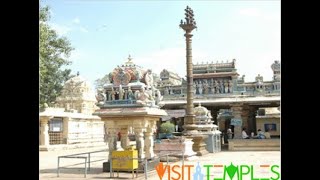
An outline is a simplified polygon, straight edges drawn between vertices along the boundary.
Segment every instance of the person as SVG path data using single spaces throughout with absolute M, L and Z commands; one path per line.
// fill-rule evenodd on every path
M 230 125 L 229 128 L 227 130 L 228 139 L 232 139 L 232 133 L 233 135 L 232 130 Z
M 249 137 L 246 132 L 246 128 L 244 127 L 242 131 L 242 138 L 245 139 L 249 139 Z
M 264 135 L 266 139 L 270 139 L 271 137 L 269 132 L 268 131 L 270 130 L 267 129 L 265 133 L 264 134 Z
M 260 129 L 258 129 L 257 138 L 260 139 L 265 139 L 266 138 L 263 131 Z

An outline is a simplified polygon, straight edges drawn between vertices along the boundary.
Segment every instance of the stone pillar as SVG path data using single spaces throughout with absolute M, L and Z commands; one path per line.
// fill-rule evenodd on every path
M 219 111 L 219 110 L 211 108 L 211 113 L 212 119 L 216 125 L 217 123 L 218 125 L 218 120 L 217 119 Z
M 136 147 L 138 151 L 138 158 L 141 159 L 145 158 L 145 154 L 144 149 L 145 146 L 144 143 L 145 145 L 144 140 L 144 133 L 142 128 L 135 128 L 134 130 L 136 138 Z
M 226 130 L 225 123 L 226 120 L 225 117 L 221 117 L 218 124 L 219 130 L 221 130 L 225 131 Z
M 48 122 L 50 118 L 51 117 L 44 117 L 40 119 L 40 145 L 44 146 L 48 146 L 49 144 L 49 136 L 48 131 L 49 129 Z
M 204 140 L 209 137 L 206 135 L 196 135 L 192 136 L 193 139 L 192 140 L 194 143 L 192 147 L 193 151 L 197 153 L 196 154 L 197 156 L 201 156 L 209 153 L 206 149 L 206 144 Z
M 108 132 L 107 130 L 108 136 L 107 138 L 109 150 L 109 155 L 108 159 L 110 160 L 112 155 L 112 151 L 117 150 L 117 132 L 115 128 L 108 128 Z
M 250 106 L 249 107 L 249 111 L 248 124 L 249 128 L 251 127 L 256 133 L 257 131 L 256 118 L 258 107 Z
M 251 133 L 252 129 L 253 130 L 251 126 L 248 121 L 249 115 L 249 107 L 246 105 L 245 104 L 242 108 L 241 116 L 242 122 L 242 127 L 246 127 L 249 132 L 247 133 Z
M 153 148 L 154 144 L 153 137 L 153 127 L 150 127 L 150 126 L 146 129 L 145 136 L 145 154 L 147 159 L 150 159 L 154 157 L 154 152 Z
M 237 84 L 237 77 L 232 77 L 232 88 L 230 89 L 230 93 L 234 93 L 232 92 L 237 91 L 237 87 L 238 89 Z M 245 90 L 245 87 L 244 88 Z
M 234 119 L 240 119 L 242 121 L 241 115 L 242 111 L 242 108 L 243 104 L 241 103 L 231 104 L 232 114 Z M 240 126 L 234 126 L 234 139 L 241 139 L 242 137 L 242 133 L 241 135 L 242 130 L 242 126 L 243 124 Z
M 121 140 L 121 146 L 124 150 L 130 145 L 130 141 L 128 137 L 128 126 L 125 126 L 120 128 Z
M 68 144 L 68 123 L 70 118 L 69 117 L 65 117 L 64 119 L 63 117 L 63 144 Z

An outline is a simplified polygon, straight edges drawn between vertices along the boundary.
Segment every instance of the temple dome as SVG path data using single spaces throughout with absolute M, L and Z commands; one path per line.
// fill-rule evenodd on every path
M 91 86 L 87 83 L 86 79 L 79 75 L 76 76 L 71 78 L 65 82 L 64 86 L 75 86 L 86 87 Z
M 201 106 L 200 102 L 198 106 L 194 108 L 194 114 L 197 116 L 207 116 L 208 112 L 209 112 L 207 108 L 202 106 Z
M 66 109 L 67 110 L 71 109 L 75 109 L 79 112 L 87 114 L 89 114 L 93 113 L 95 109 L 98 109 L 95 105 L 96 101 L 95 95 L 91 88 L 90 83 L 84 78 L 78 74 L 77 76 L 73 77 L 66 81 L 63 87 L 61 95 L 56 99 L 57 105 L 58 107 L 62 107 Z

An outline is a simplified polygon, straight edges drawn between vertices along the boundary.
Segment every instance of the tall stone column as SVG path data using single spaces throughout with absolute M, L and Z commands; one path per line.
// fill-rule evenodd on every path
M 121 137 L 121 146 L 124 150 L 125 149 L 130 145 L 130 141 L 128 135 L 128 126 L 124 126 L 126 127 L 121 127 L 120 131 Z
M 194 131 L 194 128 L 191 128 L 193 127 L 188 125 L 193 125 L 195 120 L 194 110 L 193 97 L 194 92 L 193 83 L 193 73 L 192 52 L 192 36 L 194 36 L 190 33 L 196 28 L 197 28 L 194 18 L 193 10 L 187 6 L 185 10 L 186 14 L 185 21 L 181 20 L 180 24 L 180 28 L 182 28 L 185 32 L 184 36 L 186 37 L 186 58 L 187 78 L 187 97 L 186 114 L 184 120 L 185 127 L 184 134 L 189 135 L 187 134 L 192 134 L 192 131 Z
M 236 119 L 240 120 L 242 123 L 241 125 L 235 125 L 234 128 L 234 139 L 241 139 L 242 137 L 242 133 L 241 135 L 243 124 L 241 115 L 242 111 L 243 105 L 242 103 L 235 103 L 237 104 L 232 104 L 231 108 L 232 112 L 233 118 Z
M 51 117 L 44 117 L 40 119 L 40 145 L 44 146 L 48 146 L 49 144 L 49 135 L 48 133 L 49 129 L 48 122 L 50 118 Z
M 257 132 L 256 119 L 256 113 L 258 109 L 258 107 L 249 106 L 249 110 L 248 121 L 248 127 L 254 131 L 255 132 Z
M 253 126 L 251 124 L 253 123 L 249 122 L 249 120 L 250 110 L 248 105 L 244 105 L 242 109 L 241 117 L 242 119 L 242 127 L 246 127 L 248 131 L 248 133 L 252 133 L 250 132 L 254 131 Z
M 70 118 L 69 117 L 65 117 L 64 119 L 63 117 L 63 142 L 64 144 L 68 144 L 68 123 Z
M 112 155 L 112 151 L 117 150 L 117 133 L 116 128 L 108 128 L 108 136 L 107 138 L 109 150 L 109 160 L 110 160 Z
M 145 136 L 145 154 L 147 159 L 150 159 L 154 157 L 154 152 L 153 148 L 154 144 L 153 137 L 153 127 L 149 127 L 146 129 Z
M 187 30 L 185 34 L 186 40 L 186 54 L 187 64 L 186 62 L 187 70 L 187 97 L 186 112 L 184 124 L 194 124 L 195 118 L 194 111 L 193 96 L 194 92 L 193 85 L 193 73 L 192 54 L 192 35 L 190 30 Z M 194 129 L 189 129 L 187 126 L 186 129 L 185 134 L 189 134 L 188 130 L 192 131 Z
M 145 154 L 144 149 L 145 145 L 144 140 L 144 133 L 142 128 L 135 128 L 134 130 L 136 138 L 136 147 L 138 151 L 138 158 L 141 159 L 145 158 Z

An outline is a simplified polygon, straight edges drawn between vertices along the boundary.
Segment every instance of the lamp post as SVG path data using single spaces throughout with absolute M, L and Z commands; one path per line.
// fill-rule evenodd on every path
M 196 28 L 197 28 L 194 18 L 193 10 L 189 7 L 187 6 L 185 10 L 185 21 L 181 20 L 180 24 L 180 28 L 182 28 L 185 32 L 184 36 L 186 37 L 186 56 L 187 76 L 187 105 L 185 119 L 185 124 L 193 124 L 194 122 L 195 117 L 193 107 L 194 109 L 193 102 L 193 74 L 192 53 L 192 39 L 191 39 L 193 35 L 190 33 Z

